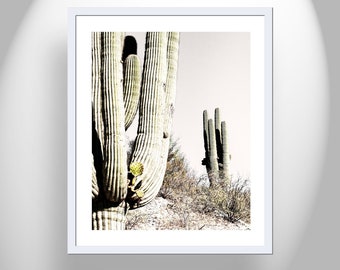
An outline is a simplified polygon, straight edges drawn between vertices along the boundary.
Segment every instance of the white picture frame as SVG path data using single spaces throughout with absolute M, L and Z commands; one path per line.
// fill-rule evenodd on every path
M 272 118 L 272 8 L 250 8 L 73 8 L 69 8 L 68 65 L 68 227 L 68 254 L 272 254 L 272 246 Z M 248 32 L 250 36 L 250 157 L 250 173 L 256 181 L 252 181 L 252 225 L 249 231 L 222 231 L 218 230 L 208 231 L 189 231 L 185 230 L 169 231 L 92 231 L 91 226 L 91 168 L 90 164 L 91 144 L 91 31 L 120 31 L 129 32 L 152 31 L 170 31 L 185 32 Z

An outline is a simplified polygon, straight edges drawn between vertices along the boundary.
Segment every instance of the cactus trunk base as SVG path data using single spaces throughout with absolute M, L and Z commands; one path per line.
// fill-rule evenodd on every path
M 117 206 L 107 201 L 99 201 L 93 203 L 92 220 L 92 230 L 125 230 L 126 216 L 128 209 L 128 204 L 124 201 Z

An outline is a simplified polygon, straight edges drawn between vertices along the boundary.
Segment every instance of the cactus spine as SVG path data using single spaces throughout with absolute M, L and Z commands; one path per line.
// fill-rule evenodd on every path
M 229 170 L 229 166 L 230 156 L 228 151 L 227 134 L 226 123 L 220 120 L 220 112 L 219 107 L 215 109 L 214 119 L 209 119 L 207 110 L 203 110 L 203 132 L 205 153 L 205 157 L 202 161 L 202 165 L 205 165 L 209 178 L 210 184 L 214 185 L 217 180 L 220 179 L 228 182 L 230 181 Z
M 99 230 L 110 229 L 124 229 L 126 214 L 128 210 L 143 206 L 151 201 L 156 196 L 163 181 L 169 144 L 169 135 L 171 127 L 172 112 L 174 104 L 179 42 L 179 33 L 161 33 L 149 32 L 146 36 L 145 52 L 143 69 L 141 72 L 139 60 L 136 54 L 136 46 L 134 38 L 126 37 L 121 33 L 94 32 L 92 36 L 92 97 L 93 119 L 93 154 L 92 193 L 93 229 Z M 139 108 L 139 113 L 137 135 L 129 167 L 127 165 L 127 151 L 125 147 L 125 132 L 133 120 Z M 129 52 L 129 44 L 133 46 Z

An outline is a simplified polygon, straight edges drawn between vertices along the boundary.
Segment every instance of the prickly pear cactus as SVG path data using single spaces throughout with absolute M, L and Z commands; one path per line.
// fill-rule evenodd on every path
M 230 181 L 229 170 L 230 155 L 228 151 L 227 134 L 226 123 L 220 120 L 220 112 L 219 107 L 215 109 L 214 119 L 208 119 L 208 112 L 204 109 L 203 116 L 203 132 L 204 140 L 205 156 L 202 161 L 202 165 L 205 165 L 209 178 L 210 184 L 212 185 L 219 179 L 228 182 Z
M 173 107 L 174 108 L 178 53 L 179 47 L 179 33 L 165 32 L 147 32 L 146 37 L 143 70 L 136 52 L 136 42 L 132 36 L 125 37 L 123 33 L 111 32 L 93 32 L 92 37 L 92 108 L 93 112 L 92 149 L 93 156 L 92 177 L 92 226 L 94 230 L 124 229 L 126 214 L 129 209 L 134 209 L 145 205 L 155 198 L 161 186 L 165 171 L 171 128 Z M 138 128 L 130 164 L 127 160 L 126 138 L 125 131 L 131 124 L 136 115 L 138 110 Z

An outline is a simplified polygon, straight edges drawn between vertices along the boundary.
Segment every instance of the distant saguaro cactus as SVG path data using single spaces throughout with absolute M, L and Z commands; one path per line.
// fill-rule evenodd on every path
M 209 178 L 210 184 L 213 185 L 217 179 L 220 179 L 229 182 L 230 178 L 229 173 L 229 169 L 230 155 L 228 150 L 227 133 L 226 125 L 225 120 L 221 122 L 220 117 L 220 113 L 219 108 L 215 108 L 215 119 L 208 119 L 208 114 L 207 110 L 203 110 L 203 132 L 204 140 L 205 156 L 202 161 L 202 165 L 205 165 Z
M 105 230 L 124 229 L 127 211 L 146 205 L 156 196 L 161 186 L 164 176 L 169 145 L 170 133 L 175 96 L 175 90 L 179 44 L 179 33 L 167 32 L 147 32 L 146 37 L 143 70 L 141 71 L 139 59 L 136 54 L 137 45 L 135 40 L 132 36 L 125 37 L 124 33 L 110 32 L 93 32 L 92 37 L 92 109 L 93 113 L 92 144 L 93 162 L 92 171 L 92 230 Z M 127 160 L 126 138 L 125 131 L 133 120 L 139 108 L 139 113 L 137 134 L 130 161 Z

